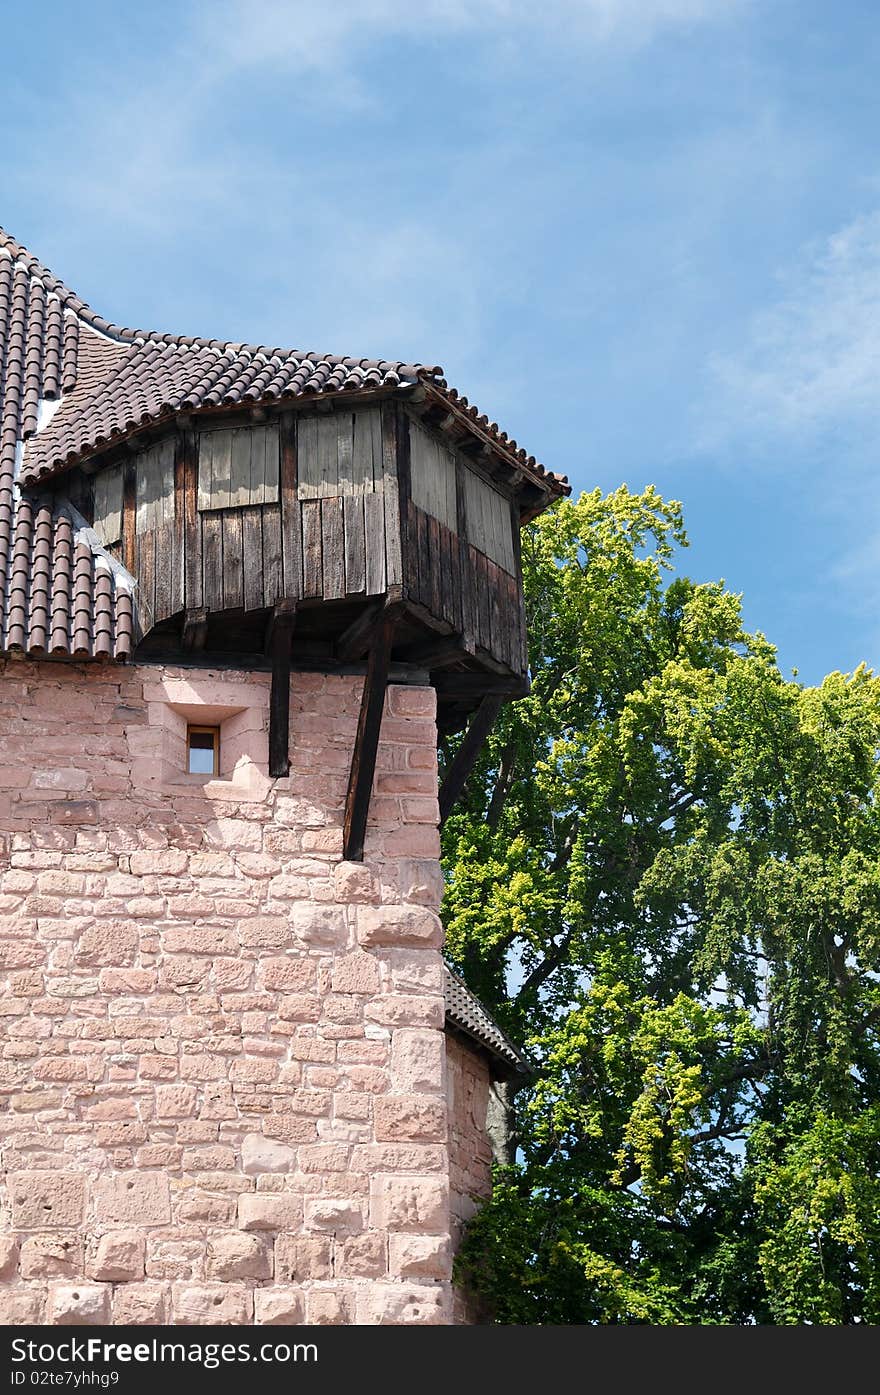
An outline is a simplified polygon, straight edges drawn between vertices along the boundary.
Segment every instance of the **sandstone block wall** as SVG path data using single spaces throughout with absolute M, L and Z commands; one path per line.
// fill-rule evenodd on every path
M 450 1321 L 449 1176 L 440 942 L 434 690 L 400 686 L 389 689 L 364 864 L 341 862 L 342 808 L 361 692 L 361 678 L 294 674 L 291 692 L 291 775 L 278 781 L 267 778 L 268 675 L 137 666 L 126 668 L 6 662 L 0 674 L 0 1321 L 50 1323 L 432 1323 Z M 221 722 L 221 771 L 218 779 L 185 774 L 186 720 Z
M 452 1248 L 456 1250 L 465 1225 L 475 1213 L 481 1201 L 490 1195 L 492 1180 L 492 1152 L 486 1125 L 491 1075 L 488 1061 L 484 1052 L 450 1032 L 447 1038 L 447 1094 L 449 1125 L 450 1203 Z M 456 1287 L 454 1294 L 454 1322 L 475 1323 L 485 1316 L 471 1295 Z

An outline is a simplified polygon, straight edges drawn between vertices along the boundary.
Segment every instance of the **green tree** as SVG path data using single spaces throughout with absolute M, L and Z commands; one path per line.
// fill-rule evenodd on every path
M 529 1087 L 510 1097 L 506 1166 L 499 1169 L 493 1197 L 469 1226 L 458 1275 L 487 1299 L 499 1323 L 875 1323 L 880 1317 L 880 817 L 877 803 L 880 683 L 865 667 L 810 688 L 782 678 L 767 639 L 743 631 L 739 598 L 717 584 L 700 585 L 673 573 L 678 549 L 686 544 L 679 505 L 623 489 L 563 503 L 526 530 L 523 550 L 532 678 L 531 695 L 505 709 L 444 835 L 448 955 L 506 1029 L 528 1048 L 537 1066 Z

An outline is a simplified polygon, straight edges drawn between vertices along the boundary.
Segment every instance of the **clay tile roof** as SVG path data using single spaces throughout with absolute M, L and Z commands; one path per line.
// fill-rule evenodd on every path
M 507 1073 L 532 1074 L 533 1067 L 524 1053 L 517 1049 L 497 1024 L 480 1001 L 454 971 L 444 964 L 444 992 L 447 1023 L 474 1040 L 500 1062 Z
M 125 349 L 90 329 L 87 308 L 31 256 L 0 231 L 0 652 L 45 657 L 126 660 L 136 639 L 131 577 L 111 558 L 70 508 L 33 495 L 21 496 L 17 479 L 24 441 L 37 432 L 42 408 L 78 388 L 84 394 L 105 378 Z
M 147 426 L 177 415 L 321 395 L 410 391 L 418 387 L 553 496 L 570 492 L 565 476 L 551 474 L 446 383 L 440 367 L 329 355 L 122 328 L 103 319 L 0 227 L 0 651 L 85 658 L 126 658 L 134 644 L 130 577 L 65 509 L 42 501 L 32 493 L 67 468 Z

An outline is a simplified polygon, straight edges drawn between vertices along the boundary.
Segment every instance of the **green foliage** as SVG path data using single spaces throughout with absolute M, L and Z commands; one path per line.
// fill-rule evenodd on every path
M 561 504 L 526 530 L 523 549 L 532 674 L 531 695 L 505 710 L 444 836 L 447 951 L 495 1016 L 539 1063 L 534 1082 L 516 1098 L 517 1157 L 469 1228 L 458 1272 L 507 1323 L 876 1323 L 880 1306 L 880 820 L 877 801 L 880 740 L 880 682 L 865 667 L 810 688 L 782 678 L 770 643 L 742 628 L 739 597 L 672 574 L 678 549 L 686 545 L 679 505 L 623 489 Z

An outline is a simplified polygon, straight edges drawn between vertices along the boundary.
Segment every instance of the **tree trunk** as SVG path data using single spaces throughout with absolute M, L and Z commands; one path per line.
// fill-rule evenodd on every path
M 493 1160 L 498 1166 L 512 1166 L 516 1159 L 517 1145 L 514 1106 L 516 1091 L 523 1086 L 520 1082 L 509 1080 L 491 1081 L 487 1114 L 487 1130 L 492 1150 Z

